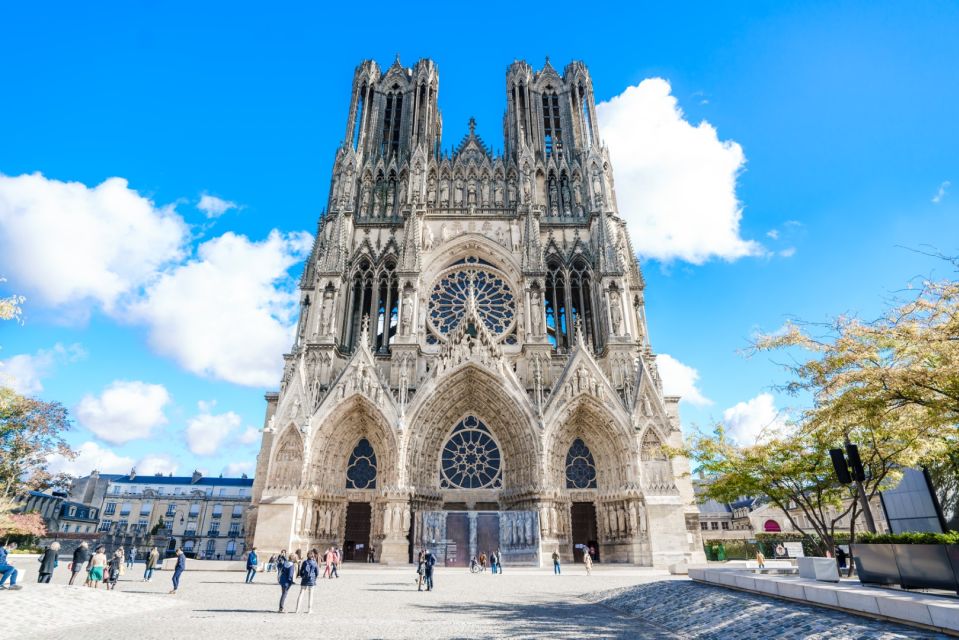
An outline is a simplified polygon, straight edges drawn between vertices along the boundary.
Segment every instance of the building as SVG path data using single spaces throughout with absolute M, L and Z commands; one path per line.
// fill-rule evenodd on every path
M 106 482 L 98 528 L 101 541 L 111 546 L 129 546 L 146 547 L 156 545 L 170 554 L 180 545 L 188 556 L 212 559 L 230 559 L 241 556 L 246 551 L 247 521 L 254 481 L 244 476 L 240 478 L 204 477 L 196 471 L 190 476 L 138 475 L 133 470 L 128 476 L 113 477 Z
M 343 143 L 336 152 L 329 196 L 301 282 L 299 327 L 277 393 L 268 394 L 265 425 L 254 488 L 255 546 L 270 550 L 342 544 L 346 559 L 363 558 L 371 545 L 379 562 L 409 562 L 416 547 L 429 546 L 448 564 L 465 564 L 471 555 L 499 548 L 507 564 L 537 564 L 557 550 L 565 560 L 579 559 L 587 546 L 599 560 L 661 566 L 684 559 L 703 559 L 699 522 L 685 458 L 667 456 L 663 447 L 681 445 L 678 397 L 665 397 L 645 322 L 645 283 L 617 207 L 611 162 L 597 130 L 591 77 L 584 63 L 572 62 L 560 73 L 548 62 L 538 71 L 520 60 L 508 66 L 505 85 L 504 152 L 498 156 L 476 133 L 474 120 L 454 150 L 442 151 L 438 66 L 426 58 L 407 69 L 397 59 L 387 70 L 368 60 L 355 69 Z
M 43 545 L 59 539 L 63 545 L 67 545 L 72 541 L 91 540 L 96 538 L 99 509 L 92 505 L 70 500 L 65 492 L 55 491 L 49 493 L 30 491 L 16 497 L 17 511 L 24 513 L 36 512 L 42 515 L 48 534 L 40 540 Z

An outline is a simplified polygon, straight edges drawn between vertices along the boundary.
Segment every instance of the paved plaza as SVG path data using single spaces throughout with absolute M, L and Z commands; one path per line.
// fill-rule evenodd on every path
M 0 592 L 0 603 L 5 613 L 4 638 L 83 639 L 110 637 L 149 639 L 191 638 L 216 639 L 329 637 L 334 638 L 632 638 L 654 639 L 691 638 L 799 638 L 860 639 L 939 638 L 935 633 L 696 583 L 655 570 L 627 567 L 597 567 L 592 576 L 585 576 L 581 567 L 566 567 L 563 576 L 553 576 L 551 570 L 509 568 L 503 575 L 472 575 L 462 569 L 438 569 L 434 593 L 416 592 L 413 569 L 346 564 L 341 579 L 321 581 L 315 590 L 314 615 L 275 614 L 280 591 L 274 574 L 258 574 L 254 585 L 246 585 L 240 572 L 186 572 L 178 596 L 169 596 L 170 572 L 158 572 L 151 584 L 137 581 L 141 568 L 123 576 L 116 592 L 65 586 L 67 573 L 62 565 L 51 585 L 38 585 L 32 558 L 18 560 L 24 590 Z M 288 609 L 293 610 L 298 587 L 292 588 Z

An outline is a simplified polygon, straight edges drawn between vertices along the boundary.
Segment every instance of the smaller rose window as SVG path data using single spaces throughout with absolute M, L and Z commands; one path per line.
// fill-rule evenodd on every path
M 441 461 L 440 484 L 442 488 L 461 488 L 465 489 L 498 488 L 502 486 L 501 460 L 499 448 L 485 425 L 477 417 L 469 415 L 457 424 L 442 450 Z
M 566 459 L 566 487 L 574 489 L 589 489 L 597 487 L 596 478 L 596 471 L 593 457 L 591 452 L 582 439 L 577 438 L 569 448 Z
M 346 489 L 376 489 L 377 462 L 374 450 L 367 439 L 363 438 L 357 444 L 350 457 L 347 469 Z

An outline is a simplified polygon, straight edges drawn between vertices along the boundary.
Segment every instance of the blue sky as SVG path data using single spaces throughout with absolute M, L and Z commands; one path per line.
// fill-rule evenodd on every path
M 675 99 L 675 132 L 696 134 L 720 161 L 741 149 L 742 163 L 717 171 L 743 214 L 732 234 L 750 253 L 736 258 L 727 247 L 702 245 L 696 256 L 666 240 L 642 244 L 652 347 L 681 364 L 669 384 L 690 391 L 681 409 L 687 428 L 728 418 L 746 435 L 795 402 L 771 390 L 784 374 L 768 356 L 744 358 L 740 353 L 756 330 L 774 331 L 790 316 L 816 321 L 844 312 L 871 317 L 915 276 L 949 276 L 944 266 L 915 249 L 957 253 L 959 189 L 959 7 L 952 2 L 749 3 L 749 12 L 733 14 L 716 3 L 606 8 L 553 3 L 548 10 L 485 2 L 481 13 L 440 5 L 410 9 L 394 4 L 362 9 L 280 4 L 123 2 L 80 6 L 19 3 L 2 9 L 0 88 L 0 275 L 8 277 L 0 292 L 27 295 L 23 325 L 0 326 L 0 359 L 27 379 L 27 390 L 68 406 L 81 420 L 69 438 L 86 452 L 80 463 L 211 472 L 248 470 L 258 446 L 250 427 L 261 427 L 268 376 L 244 374 L 243 331 L 270 337 L 256 348 L 277 358 L 289 346 L 290 296 L 306 243 L 326 198 L 334 150 L 343 136 L 353 68 L 366 57 L 388 66 L 398 52 L 406 64 L 427 56 L 438 62 L 445 148 L 457 144 L 473 115 L 482 138 L 501 149 L 505 67 L 519 57 L 540 68 L 547 54 L 557 68 L 576 58 L 588 63 L 598 101 L 610 102 L 633 86 L 663 88 L 653 77 L 670 83 L 657 102 L 622 102 L 626 115 L 643 118 L 642 105 L 662 107 Z M 653 161 L 680 143 L 645 144 L 639 127 L 636 146 L 613 148 L 621 211 L 633 227 L 634 244 L 647 236 L 627 195 L 631 154 Z M 685 169 L 688 156 L 681 155 L 662 194 L 701 194 L 681 232 L 712 219 L 717 199 Z M 237 205 L 218 215 L 197 208 L 203 193 Z M 140 221 L 127 230 L 116 215 L 133 207 Z M 223 283 L 228 294 L 206 296 L 199 283 Z M 56 233 L 47 221 L 62 221 L 68 230 Z

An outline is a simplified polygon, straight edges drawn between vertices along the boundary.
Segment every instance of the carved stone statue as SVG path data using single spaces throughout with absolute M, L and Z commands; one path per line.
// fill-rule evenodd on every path
M 401 323 L 401 335 L 410 335 L 412 322 L 413 310 L 412 291 L 409 289 L 405 289 L 403 295 L 402 300 Z
M 449 184 L 448 180 L 442 179 L 440 185 L 440 202 L 442 206 L 448 205 L 449 201 Z
M 328 336 L 332 334 L 333 302 L 333 291 L 328 290 L 324 292 L 321 310 L 319 330 L 322 336 Z
M 532 336 L 541 336 L 543 328 L 543 316 L 542 297 L 539 289 L 532 289 L 530 296 L 530 328 Z
M 495 180 L 493 187 L 493 201 L 495 206 L 499 207 L 503 205 L 503 185 L 499 180 Z
M 433 246 L 434 238 L 433 233 L 429 225 L 424 223 L 422 231 L 422 249 L 427 252 L 431 250 Z
M 617 289 L 612 289 L 609 295 L 610 313 L 610 317 L 613 335 L 617 336 L 622 335 L 623 323 L 623 314 L 620 294 Z
M 428 182 L 427 197 L 427 201 L 429 205 L 434 205 L 436 200 L 436 182 L 435 177 L 431 175 Z

